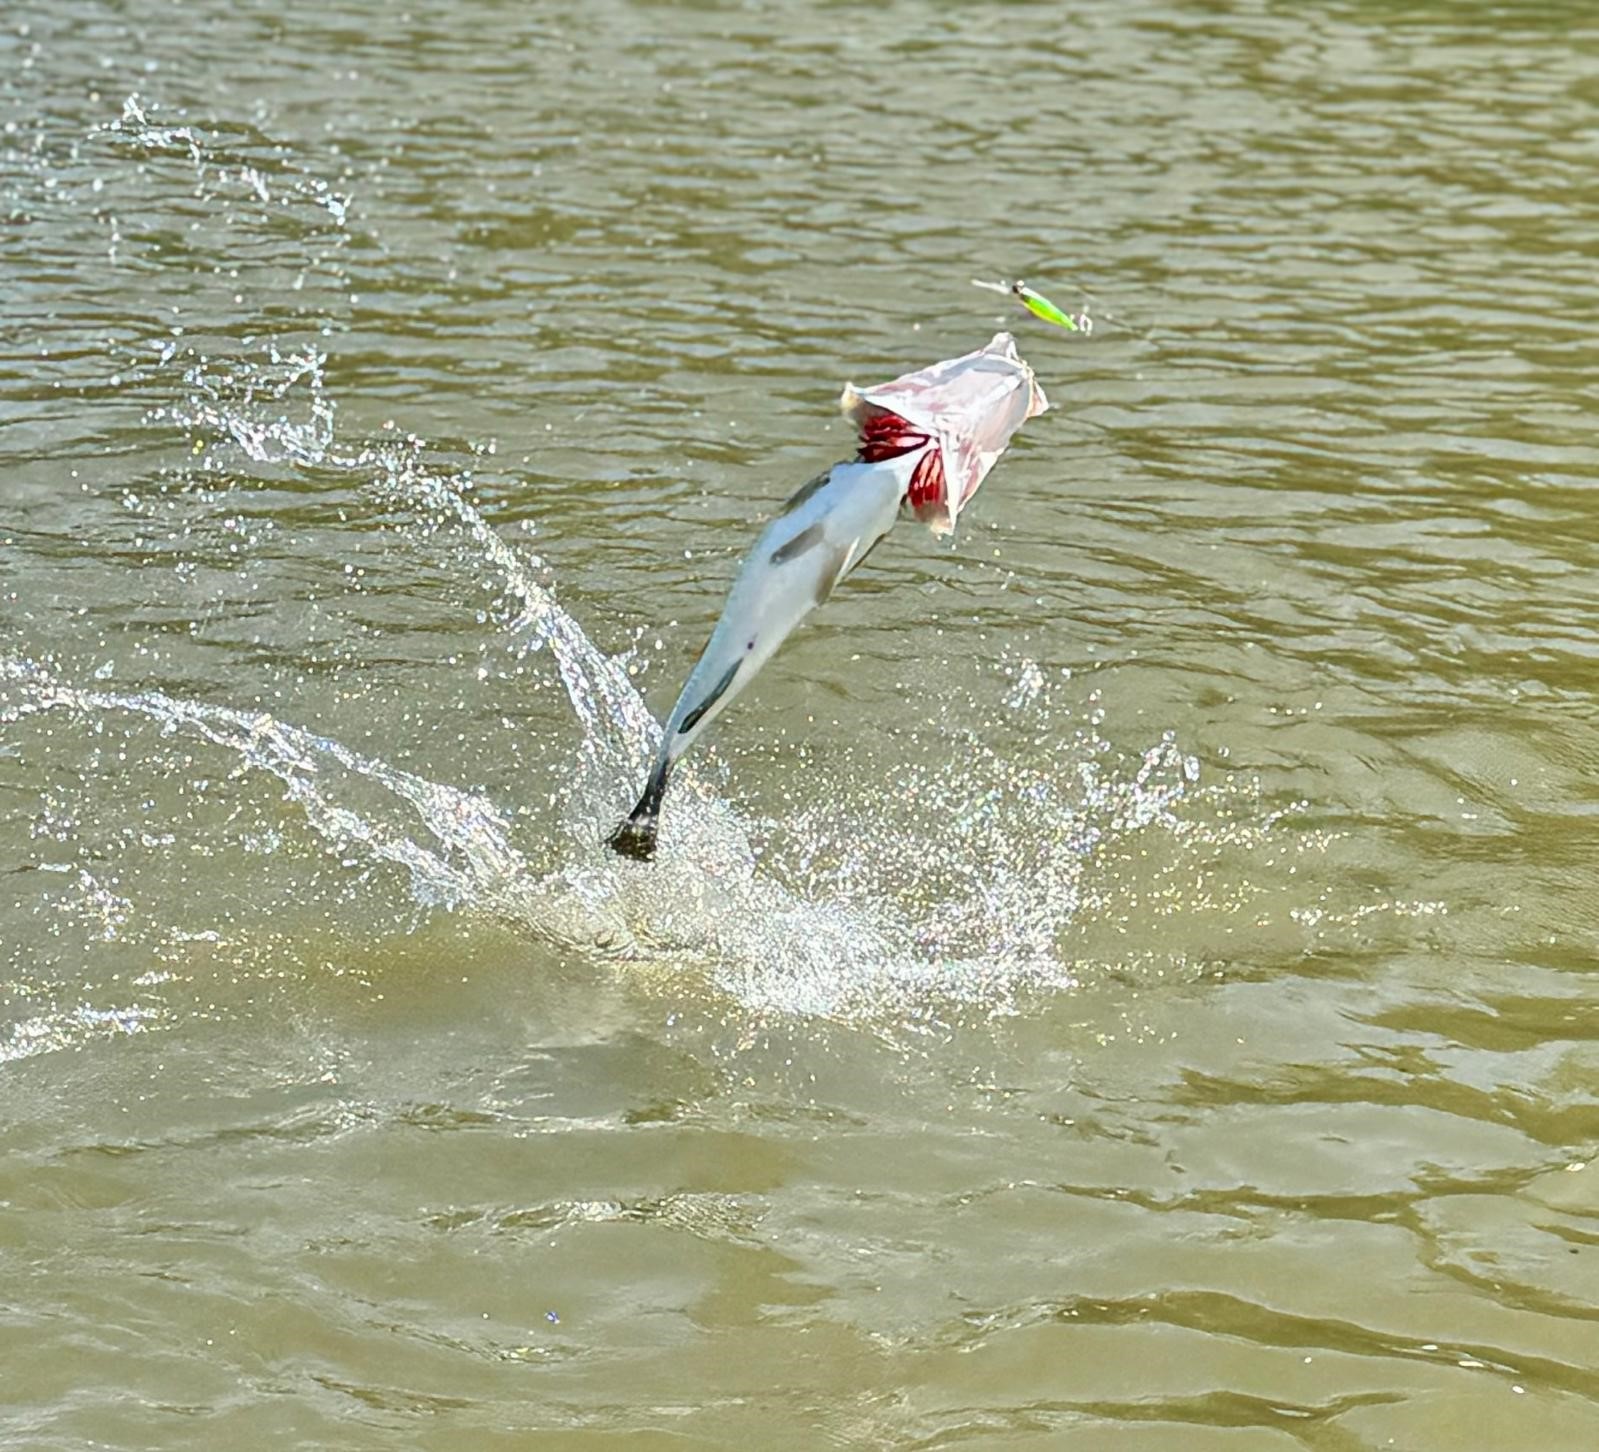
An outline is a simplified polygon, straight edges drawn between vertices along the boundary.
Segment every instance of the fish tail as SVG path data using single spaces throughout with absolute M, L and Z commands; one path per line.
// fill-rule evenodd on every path
M 641 808 L 637 810 L 620 824 L 608 839 L 608 844 L 617 854 L 642 862 L 652 861 L 655 853 L 658 829 L 658 817 L 653 814 L 644 814 Z
M 608 844 L 617 854 L 646 863 L 653 859 L 657 842 L 659 810 L 670 768 L 670 763 L 661 763 L 655 768 L 636 806 L 626 819 L 622 821 L 608 839 Z

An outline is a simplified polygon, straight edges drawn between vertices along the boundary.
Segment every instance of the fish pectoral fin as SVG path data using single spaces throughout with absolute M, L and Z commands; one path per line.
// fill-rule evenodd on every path
M 862 566 L 886 536 L 886 533 L 879 536 L 869 544 L 863 552 L 849 563 L 845 572 L 846 577 Z
M 820 606 L 827 600 L 838 583 L 849 571 L 854 551 L 854 543 L 837 545 L 821 563 L 814 599 L 816 605 Z
M 772 552 L 768 561 L 773 565 L 781 565 L 799 557 L 821 544 L 825 536 L 825 529 L 819 520 L 793 536 Z

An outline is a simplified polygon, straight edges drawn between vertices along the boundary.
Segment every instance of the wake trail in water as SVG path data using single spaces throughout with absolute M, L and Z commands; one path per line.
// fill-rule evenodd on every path
M 141 717 L 156 723 L 161 737 L 187 732 L 237 756 L 246 767 L 276 777 L 313 830 L 342 855 L 388 863 L 406 873 L 414 900 L 423 907 L 472 908 L 539 932 L 552 941 L 608 951 L 620 950 L 625 935 L 618 920 L 588 913 L 582 920 L 541 899 L 541 884 L 512 843 L 510 822 L 499 808 L 484 797 L 425 779 L 360 753 L 331 738 L 285 723 L 267 714 L 178 699 L 157 691 L 127 693 L 78 688 L 59 682 L 34 663 L 0 659 L 0 688 L 14 699 L 0 711 L 0 723 L 16 723 L 43 712 L 72 712 L 93 722 L 113 713 Z M 382 798 L 405 810 L 404 819 L 367 806 L 360 812 L 346 804 L 357 784 L 378 788 Z

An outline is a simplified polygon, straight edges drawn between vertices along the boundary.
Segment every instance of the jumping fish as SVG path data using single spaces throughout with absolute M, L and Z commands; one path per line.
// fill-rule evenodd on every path
M 654 856 L 662 797 L 675 763 L 802 621 L 867 557 L 904 510 L 938 534 L 947 534 L 1021 424 L 1043 412 L 1049 404 L 1009 333 L 999 333 L 984 348 L 864 390 L 846 384 L 840 406 L 860 431 L 856 458 L 837 463 L 802 487 L 764 529 L 737 573 L 720 618 L 667 720 L 655 762 L 638 804 L 608 840 L 615 852 L 645 862 Z

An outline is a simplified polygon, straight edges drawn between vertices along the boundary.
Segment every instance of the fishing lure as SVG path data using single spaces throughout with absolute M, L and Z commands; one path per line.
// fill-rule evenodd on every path
M 1044 321 L 1074 332 L 1091 333 L 1092 321 L 1086 313 L 1070 314 L 1021 281 L 992 283 L 974 279 L 973 285 L 983 289 L 1009 295 L 1015 298 L 1034 315 Z

